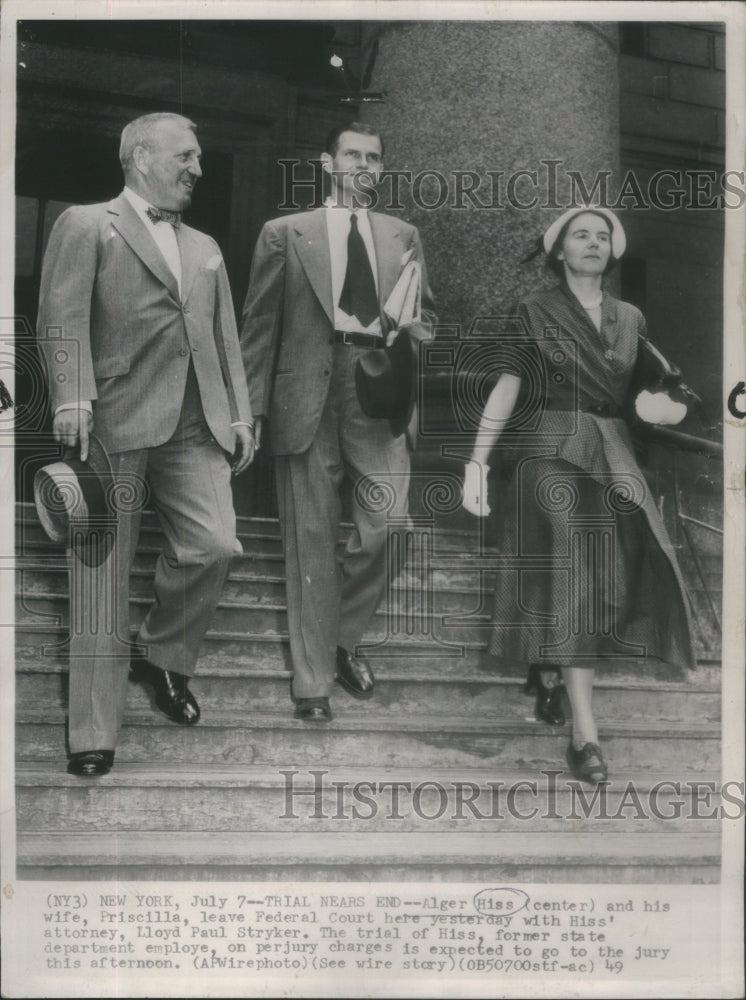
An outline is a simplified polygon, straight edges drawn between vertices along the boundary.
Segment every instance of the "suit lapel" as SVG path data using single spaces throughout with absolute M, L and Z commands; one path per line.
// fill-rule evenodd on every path
M 182 293 L 181 297 L 182 302 L 186 302 L 194 282 L 202 257 L 199 246 L 199 240 L 194 238 L 194 231 L 182 224 L 176 229 L 177 241 L 180 251 L 182 274 L 181 283 Z
M 378 282 L 379 301 L 382 309 L 397 281 L 401 272 L 401 260 L 403 252 L 403 248 L 400 231 L 393 220 L 386 215 L 370 212 L 369 217 L 375 247 Z
M 143 223 L 125 196 L 122 195 L 109 204 L 108 210 L 112 217 L 111 224 L 118 231 L 144 264 L 168 289 L 175 301 L 180 301 L 176 279 L 171 271 L 152 237 L 148 233 Z
M 330 323 L 334 326 L 334 309 L 332 299 L 331 269 L 325 211 L 322 207 L 310 213 L 295 224 L 296 235 L 295 248 L 310 285 L 329 318 Z

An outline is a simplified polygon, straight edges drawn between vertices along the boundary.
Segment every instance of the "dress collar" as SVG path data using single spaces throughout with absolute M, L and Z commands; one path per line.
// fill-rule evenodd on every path
M 566 298 L 570 307 L 596 338 L 600 337 L 607 354 L 612 351 L 619 337 L 619 329 L 617 323 L 617 300 L 606 291 L 602 289 L 601 314 L 601 328 L 599 332 L 587 312 L 565 281 L 556 287 Z

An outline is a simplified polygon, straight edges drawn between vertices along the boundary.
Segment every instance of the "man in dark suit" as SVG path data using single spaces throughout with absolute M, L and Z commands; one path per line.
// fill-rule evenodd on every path
M 400 219 L 356 208 L 361 199 L 358 174 L 366 172 L 375 183 L 382 169 L 383 142 L 375 128 L 354 122 L 331 133 L 321 160 L 331 180 L 331 197 L 324 208 L 271 220 L 262 229 L 253 260 L 241 338 L 259 445 L 266 428 L 276 465 L 279 511 L 285 555 L 288 617 L 297 717 L 314 722 L 331 719 L 329 699 L 335 677 L 352 695 L 363 698 L 373 695 L 374 674 L 356 650 L 386 587 L 387 518 L 406 518 L 410 464 L 405 434 L 393 432 L 389 421 L 364 415 L 355 390 L 355 363 L 394 334 L 382 310 L 408 259 L 422 265 L 422 322 L 411 325 L 411 335 L 420 339 L 431 335 L 431 304 L 418 230 Z M 340 563 L 336 555 L 340 518 L 340 486 L 346 474 L 352 481 L 354 528 Z
M 55 440 L 79 449 L 85 462 L 92 430 L 109 453 L 114 476 L 122 483 L 146 485 L 167 540 L 155 573 L 155 601 L 141 627 L 137 641 L 144 655 L 133 660 L 139 677 L 153 686 L 157 705 L 175 722 L 189 726 L 199 720 L 199 707 L 187 683 L 218 600 L 236 542 L 228 457 L 234 456 L 233 472 L 240 472 L 254 458 L 253 426 L 227 275 L 218 246 L 211 238 L 182 224 L 179 213 L 189 205 L 202 168 L 194 123 L 178 115 L 160 112 L 136 119 L 124 128 L 119 152 L 125 179 L 124 192 L 110 203 L 69 208 L 57 221 L 50 236 L 42 274 L 38 331 L 48 368 Z M 85 626 L 71 632 L 69 706 L 70 771 L 80 775 L 104 775 L 111 767 L 125 705 L 131 649 L 129 641 L 129 573 L 139 531 L 139 512 L 120 509 L 113 552 L 99 568 L 73 562 L 74 594 L 88 594 L 86 607 L 71 607 L 71 619 Z M 115 594 L 115 630 L 97 627 L 96 610 L 105 607 L 112 586 Z M 78 351 L 60 351 L 55 331 L 78 345 Z

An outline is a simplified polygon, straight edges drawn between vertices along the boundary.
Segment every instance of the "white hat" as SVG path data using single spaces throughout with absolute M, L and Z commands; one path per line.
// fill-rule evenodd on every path
M 567 210 L 548 227 L 543 236 L 543 243 L 544 251 L 549 255 L 563 227 L 573 218 L 586 212 L 592 212 L 600 215 L 607 219 L 611 226 L 611 246 L 612 256 L 618 260 L 623 254 L 626 248 L 626 237 L 620 221 L 612 211 L 602 207 L 587 206 L 583 207 L 574 207 Z

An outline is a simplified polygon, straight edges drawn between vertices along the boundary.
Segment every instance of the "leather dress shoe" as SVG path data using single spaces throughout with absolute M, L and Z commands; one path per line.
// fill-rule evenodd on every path
M 114 755 L 114 750 L 91 750 L 93 751 L 78 752 L 70 755 L 67 771 L 74 775 L 89 777 L 104 775 L 108 773 L 113 765 Z
M 550 687 L 543 682 L 541 675 L 541 667 L 532 664 L 529 669 L 528 678 L 524 687 L 524 694 L 536 694 L 535 711 L 536 717 L 550 725 L 560 726 L 565 724 L 565 717 L 562 705 L 562 689 L 558 678 L 557 683 Z
M 607 780 L 608 774 L 607 766 L 601 750 L 598 744 L 588 742 L 578 751 L 570 741 L 567 752 L 567 760 L 573 774 L 577 779 L 593 784 L 598 784 Z
M 328 697 L 316 697 L 312 698 L 298 698 L 296 703 L 295 718 L 305 721 L 312 722 L 326 722 L 332 720 L 332 714 Z
M 337 647 L 336 668 L 335 678 L 346 691 L 354 697 L 360 699 L 369 699 L 374 693 L 375 680 L 371 669 L 365 661 L 354 656 L 342 647 Z
M 132 663 L 132 671 L 134 679 L 150 684 L 154 689 L 156 705 L 168 718 L 179 724 L 187 726 L 195 725 L 199 721 L 200 711 L 197 701 L 188 687 L 188 678 L 183 674 L 158 668 L 144 659 L 138 659 Z

